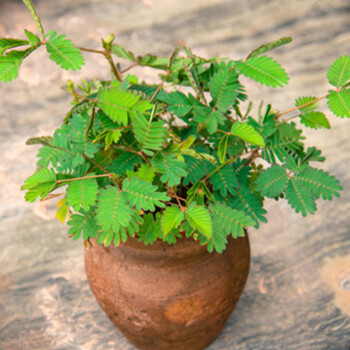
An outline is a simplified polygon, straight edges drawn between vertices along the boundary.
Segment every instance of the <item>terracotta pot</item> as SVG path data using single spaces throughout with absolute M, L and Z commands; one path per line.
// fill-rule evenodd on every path
M 182 238 L 173 246 L 157 240 L 155 244 L 146 246 L 135 239 L 130 239 L 118 247 L 112 246 L 108 247 L 100 246 L 94 242 L 91 248 L 85 248 L 85 263 L 87 276 L 94 295 L 104 311 L 120 331 L 139 349 L 152 350 L 197 350 L 205 348 L 218 336 L 240 297 L 248 275 L 250 260 L 249 242 L 247 236 L 236 239 L 230 239 L 227 249 L 221 254 L 207 252 L 206 247 L 191 239 Z

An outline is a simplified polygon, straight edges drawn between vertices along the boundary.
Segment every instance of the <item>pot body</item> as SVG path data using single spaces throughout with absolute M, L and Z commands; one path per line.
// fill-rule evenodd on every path
M 129 238 L 127 242 L 117 247 L 113 246 L 106 247 L 98 245 L 94 240 L 91 248 L 85 248 L 85 266 L 89 283 L 100 306 L 124 336 L 139 349 L 150 350 L 182 350 L 186 349 L 197 350 L 203 349 L 216 339 L 234 308 L 242 292 L 248 275 L 250 260 L 250 250 L 247 236 L 236 239 L 230 238 L 227 248 L 222 254 L 208 253 L 206 247 L 191 239 L 181 238 L 174 246 L 157 240 L 155 244 L 146 246 L 135 239 Z

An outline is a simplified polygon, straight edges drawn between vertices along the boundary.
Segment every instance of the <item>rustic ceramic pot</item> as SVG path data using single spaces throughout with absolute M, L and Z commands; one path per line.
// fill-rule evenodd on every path
M 248 275 L 250 260 L 250 250 L 247 236 L 236 239 L 230 238 L 227 249 L 221 254 L 207 252 L 206 246 L 201 246 L 197 240 L 182 238 L 173 246 L 157 240 L 155 244 L 146 246 L 135 239 L 130 239 L 118 247 L 112 246 L 106 247 L 97 245 L 94 241 L 91 248 L 85 248 L 85 263 L 87 276 L 94 295 L 104 311 L 121 332 L 139 349 L 150 350 L 198 350 L 203 349 L 216 339 L 234 308 L 242 292 Z

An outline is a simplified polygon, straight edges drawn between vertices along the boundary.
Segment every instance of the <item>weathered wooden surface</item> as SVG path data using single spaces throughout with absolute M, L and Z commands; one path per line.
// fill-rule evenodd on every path
M 63 118 L 69 98 L 57 87 L 68 78 L 77 80 L 87 75 L 108 78 L 107 65 L 100 56 L 85 55 L 88 64 L 83 73 L 63 73 L 52 63 L 39 60 L 46 55 L 43 49 L 36 54 L 25 62 L 18 81 L 5 85 L 0 83 L 0 142 L 1 148 L 0 161 L 0 350 L 40 349 L 133 350 L 132 346 L 122 337 L 99 308 L 86 282 L 81 242 L 73 242 L 66 238 L 66 228 L 54 220 L 54 207 L 45 202 L 34 206 L 24 203 L 19 184 L 34 171 L 35 147 L 24 147 L 24 141 L 28 136 L 50 134 Z M 348 1 L 244 0 L 218 1 L 134 0 L 89 0 L 63 1 L 43 0 L 37 2 L 45 27 L 67 33 L 72 40 L 81 46 L 98 48 L 100 37 L 115 31 L 119 42 L 140 53 L 152 52 L 169 54 L 176 43 L 184 42 L 200 55 L 220 55 L 239 57 L 264 42 L 288 35 L 293 35 L 294 43 L 273 53 L 291 75 L 290 85 L 285 90 L 272 90 L 249 83 L 249 89 L 256 98 L 272 102 L 276 108 L 284 109 L 292 106 L 295 97 L 302 95 L 321 95 L 328 89 L 324 73 L 335 57 L 350 52 L 350 5 Z M 251 231 L 252 267 L 246 290 L 222 334 L 209 349 L 266 350 L 286 349 L 295 350 L 348 350 L 350 345 L 350 248 L 348 216 L 350 205 L 350 159 L 349 146 L 350 122 L 332 117 L 332 131 L 308 132 L 310 142 L 324 149 L 324 154 L 330 158 L 323 167 L 339 178 L 344 188 L 341 198 L 331 202 L 319 202 L 316 215 L 302 219 L 284 203 L 268 202 L 269 222 L 258 231 Z M 21 2 L 0 0 L 0 36 L 17 36 L 24 26 L 35 31 L 32 20 Z M 151 74 L 146 69 L 145 78 Z

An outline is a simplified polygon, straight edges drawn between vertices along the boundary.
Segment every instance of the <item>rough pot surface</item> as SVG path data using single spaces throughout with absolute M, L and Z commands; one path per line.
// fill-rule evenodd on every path
M 250 260 L 250 250 L 247 236 L 236 239 L 230 239 L 226 250 L 221 254 L 207 252 L 206 247 L 191 239 L 181 238 L 174 246 L 157 240 L 155 244 L 146 246 L 135 239 L 131 239 L 117 247 L 113 246 L 105 247 L 92 242 L 92 247 L 85 249 L 85 263 L 87 276 L 94 295 L 104 311 L 121 332 L 139 349 L 150 350 L 181 350 L 185 349 L 198 350 L 203 349 L 216 339 L 239 299 L 242 292 L 248 275 Z

